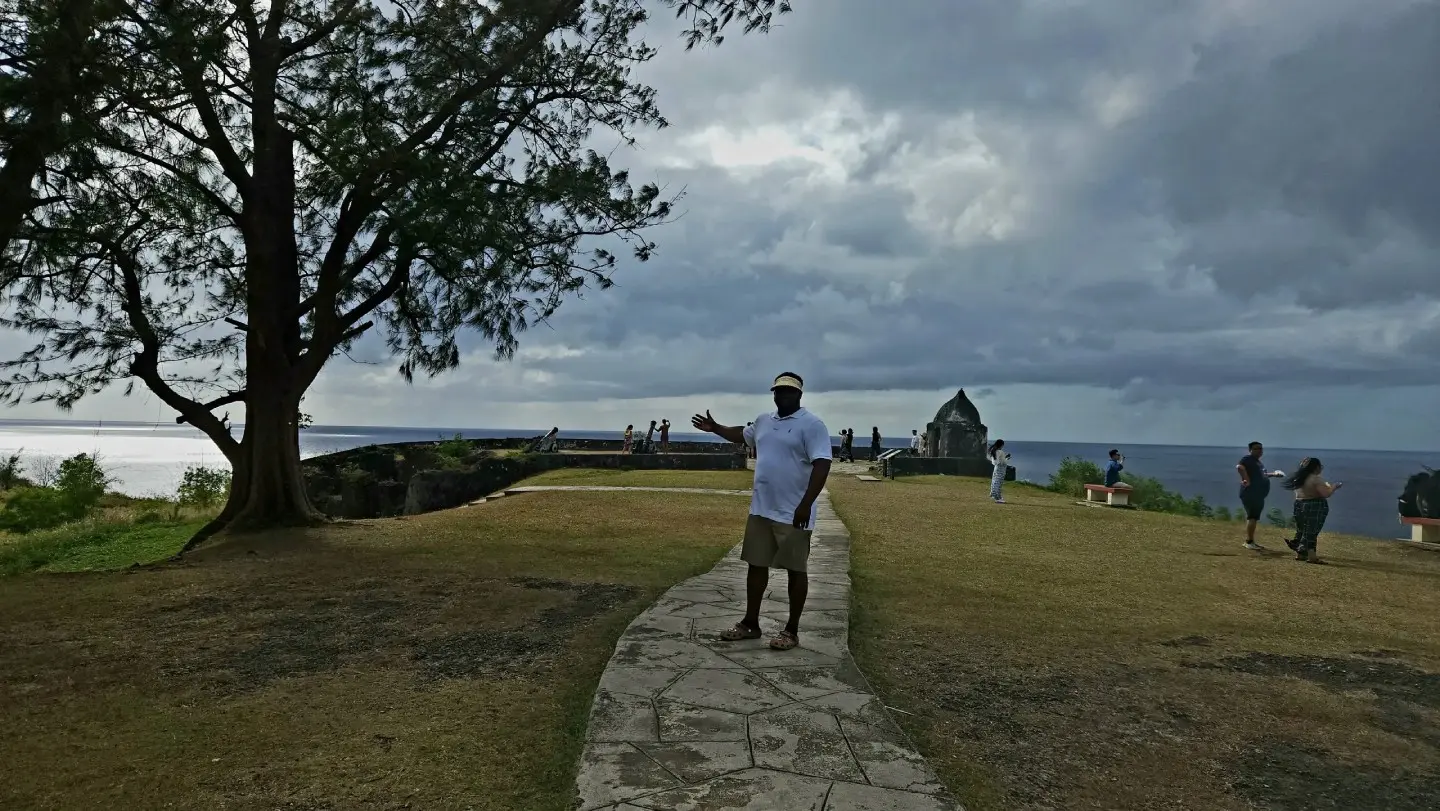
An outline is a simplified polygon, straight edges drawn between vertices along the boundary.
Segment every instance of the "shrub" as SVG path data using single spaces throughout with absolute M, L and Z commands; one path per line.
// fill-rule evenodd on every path
M 1056 472 L 1051 474 L 1048 490 L 1080 498 L 1084 497 L 1084 485 L 1103 482 L 1104 474 L 1100 467 L 1093 462 L 1077 457 L 1065 457 L 1061 462 Z
M 186 469 L 177 491 L 176 501 L 181 505 L 208 508 L 217 505 L 227 497 L 231 486 L 231 471 L 201 466 L 191 466 Z
M 0 489 L 8 490 L 25 483 L 21 473 L 21 457 L 23 449 L 0 461 Z
M 28 467 L 28 478 L 35 484 L 42 487 L 49 487 L 54 486 L 57 474 L 58 462 L 56 458 L 51 456 L 42 456 L 33 460 Z
M 1266 518 L 1273 525 L 1279 528 L 1286 529 L 1295 529 L 1295 523 L 1292 516 L 1287 514 L 1279 508 L 1275 507 L 1270 509 L 1267 513 Z
M 136 525 L 159 524 L 174 520 L 176 511 L 172 510 L 169 514 L 157 507 L 153 506 L 147 506 L 139 512 L 131 519 L 131 523 Z
M 108 480 L 96 456 L 87 454 L 78 454 L 61 462 L 57 470 L 54 487 L 72 501 L 81 511 L 82 515 L 95 505 L 105 493 Z
M 1132 487 L 1129 502 L 1138 509 L 1203 518 L 1220 518 L 1231 521 L 1230 509 L 1212 507 L 1201 495 L 1189 500 L 1181 494 L 1167 489 L 1158 479 L 1126 473 L 1121 475 L 1121 480 Z M 1103 483 L 1104 473 L 1099 464 L 1077 457 L 1065 457 L 1056 472 L 1051 475 L 1048 490 L 1079 498 L 1085 497 L 1084 485 Z
M 88 507 L 61 490 L 49 487 L 33 487 L 19 490 L 9 497 L 0 510 L 0 530 L 16 533 L 24 533 L 53 528 L 80 519 L 86 514 Z
M 474 446 L 468 441 L 464 439 L 460 433 L 456 433 L 451 439 L 441 441 L 436 446 L 436 451 L 441 457 L 457 461 L 464 461 L 474 453 Z

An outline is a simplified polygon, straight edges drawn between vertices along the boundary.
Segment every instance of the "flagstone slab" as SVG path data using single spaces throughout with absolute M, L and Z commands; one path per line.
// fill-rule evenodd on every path
M 653 794 L 662 790 L 683 785 L 682 781 L 653 757 L 628 743 L 589 743 L 582 757 L 587 766 L 577 777 L 577 788 L 582 808 L 604 807 L 622 801 Z
M 793 699 L 773 686 L 763 677 L 749 670 L 739 669 L 731 670 L 697 669 L 689 672 L 668 686 L 664 693 L 665 698 L 699 706 L 712 707 L 742 714 L 749 714 L 791 703 Z
M 716 741 L 745 741 L 747 737 L 747 719 L 744 714 L 660 698 L 655 703 L 659 724 L 659 737 L 662 742 Z
M 756 766 L 821 778 L 863 782 L 864 774 L 848 746 L 836 717 L 820 710 L 799 705 L 790 706 L 756 714 L 750 718 L 750 738 Z

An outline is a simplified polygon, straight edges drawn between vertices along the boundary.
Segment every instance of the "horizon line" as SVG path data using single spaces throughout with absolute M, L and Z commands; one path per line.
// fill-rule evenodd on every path
M 531 429 L 508 427 L 491 428 L 448 426 L 414 426 L 353 423 L 313 423 L 306 431 L 321 429 L 383 429 L 405 431 L 436 431 L 439 439 L 445 439 L 444 432 L 486 431 L 491 432 L 513 431 L 518 433 L 507 438 L 521 439 L 544 433 L 549 429 Z M 58 419 L 50 418 L 0 418 L 0 424 L 47 424 L 89 426 L 102 426 L 107 423 L 118 426 L 160 428 L 187 428 L 203 434 L 188 424 L 168 421 Z M 1144 447 L 1199 448 L 1209 449 L 1231 447 L 1227 445 L 1184 443 L 1128 442 L 1082 440 L 1007 439 L 1007 441 L 1053 444 L 1072 444 Z M 1392 453 L 1421 453 L 1440 454 L 1440 449 L 1406 449 L 1369 446 L 1365 447 L 1312 447 L 1311 451 L 1333 450 L 1350 452 L 1369 451 Z M 575 428 L 561 428 L 562 437 L 566 430 L 583 433 L 623 433 L 623 429 Z M 672 436 L 707 437 L 708 433 L 672 431 Z M 1307 450 L 1280 444 L 1271 447 L 1286 450 Z M 882 434 L 882 439 L 907 439 L 908 433 L 888 437 Z M 243 421 L 231 422 L 232 427 L 246 425 Z M 1234 448 L 1243 451 L 1245 444 L 1236 444 Z

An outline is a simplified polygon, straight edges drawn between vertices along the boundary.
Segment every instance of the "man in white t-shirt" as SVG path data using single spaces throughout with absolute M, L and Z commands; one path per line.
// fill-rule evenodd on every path
M 749 564 L 746 614 L 740 622 L 720 634 L 724 641 L 760 638 L 759 610 L 768 586 L 770 568 L 782 568 L 788 571 L 789 621 L 769 643 L 776 650 L 790 650 L 798 645 L 799 622 L 808 592 L 807 564 L 812 530 L 816 519 L 816 501 L 824 487 L 831 465 L 831 441 L 828 430 L 819 418 L 800 406 L 803 384 L 801 376 L 788 372 L 775 378 L 771 391 L 777 410 L 759 415 L 753 423 L 744 427 L 719 425 L 707 411 L 692 418 L 694 428 L 755 448 L 756 458 L 752 499 L 742 546 L 742 559 Z
M 918 429 L 912 429 L 912 437 L 910 443 L 911 455 L 920 455 L 922 439 L 918 434 Z

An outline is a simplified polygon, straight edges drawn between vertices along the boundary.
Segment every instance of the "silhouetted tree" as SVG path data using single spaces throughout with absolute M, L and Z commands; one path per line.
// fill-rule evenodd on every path
M 118 381 L 139 382 L 214 441 L 234 468 L 231 493 L 221 515 L 195 541 L 223 527 L 250 530 L 320 521 L 303 488 L 297 434 L 300 400 L 328 360 L 370 329 L 381 330 L 403 376 L 441 373 L 458 365 L 457 331 L 474 329 L 510 356 L 518 333 L 588 285 L 606 288 L 619 246 L 644 261 L 655 247 L 641 232 L 667 218 L 671 205 L 654 185 L 637 186 L 589 146 L 606 131 L 628 142 L 639 128 L 665 126 L 651 90 L 631 74 L 655 52 L 637 36 L 648 17 L 643 0 L 134 0 L 119 3 L 107 36 L 125 46 L 125 71 L 100 87 L 90 127 L 95 146 L 83 172 L 38 172 L 34 195 L 51 201 L 24 214 L 0 272 L 11 306 L 5 324 L 41 336 L 35 347 L 10 363 L 0 394 L 56 403 L 63 408 Z M 651 0 L 688 21 L 687 46 L 719 41 L 729 23 L 760 31 L 789 6 L 772 0 Z M 244 436 L 235 440 L 213 409 L 244 402 Z

